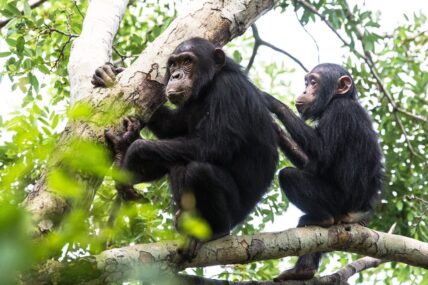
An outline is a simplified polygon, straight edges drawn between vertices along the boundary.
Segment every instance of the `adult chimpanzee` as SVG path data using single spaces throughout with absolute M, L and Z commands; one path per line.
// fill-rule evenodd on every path
M 165 93 L 170 102 L 178 106 L 174 111 L 164 106 L 158 109 L 146 125 L 160 140 L 137 139 L 140 125 L 137 120 L 125 120 L 127 131 L 118 137 L 107 130 L 106 137 L 119 157 L 124 156 L 122 167 L 133 174 L 133 184 L 158 179 L 167 174 L 178 214 L 183 209 L 187 192 L 194 197 L 196 210 L 208 223 L 212 231 L 212 240 L 228 234 L 233 227 L 242 222 L 267 190 L 273 178 L 278 160 L 276 136 L 271 117 L 258 90 L 246 77 L 239 66 L 226 56 L 222 50 L 203 38 L 193 38 L 180 44 L 168 59 L 167 66 Z M 116 70 L 112 65 L 106 65 L 96 71 L 92 82 L 99 87 L 113 83 Z M 192 258 L 195 254 L 200 242 L 193 238 L 191 244 L 182 254 L 187 258 Z M 130 185 L 121 185 L 118 190 L 124 197 L 133 198 L 136 192 Z
M 305 213 L 299 220 L 298 227 L 317 225 L 325 227 L 340 223 L 352 223 L 365 222 L 382 187 L 383 169 L 382 154 L 378 143 L 378 139 L 369 116 L 357 100 L 357 92 L 351 75 L 339 65 L 326 63 L 316 66 L 310 73 L 305 76 L 305 91 L 296 100 L 296 106 L 303 119 L 299 118 L 289 109 L 274 98 L 267 95 L 265 97 L 271 111 L 277 114 L 278 118 L 284 125 L 292 138 L 307 156 L 307 161 L 293 161 L 298 168 L 286 168 L 281 170 L 279 176 L 280 184 L 288 199 Z M 315 253 L 299 257 L 296 266 L 292 269 L 285 271 L 274 280 L 278 281 L 308 279 L 312 278 L 318 268 L 322 253 Z M 307 119 L 315 120 L 315 127 L 311 127 L 303 121 Z

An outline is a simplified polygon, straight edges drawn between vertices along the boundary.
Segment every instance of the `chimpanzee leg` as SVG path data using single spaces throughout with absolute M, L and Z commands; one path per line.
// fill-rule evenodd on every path
M 144 140 L 139 139 L 132 143 L 126 152 L 124 161 L 121 168 L 131 174 L 131 179 L 128 183 L 116 182 L 116 188 L 121 198 L 125 201 L 145 201 L 145 199 L 133 186 L 134 184 L 156 180 L 167 174 L 169 167 L 168 163 L 161 160 L 157 160 L 144 156 Z
M 279 176 L 281 188 L 284 192 L 291 203 L 295 205 L 306 214 L 299 219 L 298 227 L 302 227 L 310 225 L 317 225 L 327 227 L 333 225 L 336 212 L 335 207 L 339 208 L 341 206 L 336 204 L 337 197 L 334 197 L 333 188 L 322 180 L 305 171 L 293 168 L 286 168 L 281 171 Z M 300 256 L 294 268 L 282 272 L 279 276 L 274 279 L 275 281 L 296 280 L 307 280 L 313 278 L 318 268 L 323 253 L 314 253 Z
M 241 209 L 239 195 L 239 190 L 234 180 L 226 170 L 208 163 L 192 162 L 187 164 L 183 190 L 181 194 L 182 199 L 189 195 L 193 195 L 197 212 L 205 219 L 211 228 L 212 232 L 211 240 L 213 240 L 229 234 L 230 230 L 236 225 Z M 193 248 L 185 248 L 181 253 L 187 259 L 194 258 L 200 245 L 200 241 L 199 244 L 194 244 Z M 181 201 L 182 207 L 186 210 L 191 210 L 186 208 L 186 201 Z
M 127 152 L 125 158 L 123 167 L 125 171 L 129 171 L 132 175 L 132 184 L 157 180 L 166 175 L 169 170 L 170 165 L 166 162 L 161 160 L 157 160 L 149 157 L 145 155 L 144 140 L 140 139 L 132 143 Z
M 334 218 L 340 205 L 338 205 L 340 197 L 334 196 L 333 188 L 325 182 L 312 174 L 295 168 L 285 168 L 280 171 L 279 178 L 280 185 L 289 201 L 306 214 L 300 218 L 298 227 L 313 225 L 328 227 L 334 224 Z

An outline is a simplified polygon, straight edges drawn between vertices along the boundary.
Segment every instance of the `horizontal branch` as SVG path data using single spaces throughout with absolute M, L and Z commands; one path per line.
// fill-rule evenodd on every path
M 350 277 L 364 270 L 377 267 L 386 261 L 377 258 L 367 257 L 363 257 L 349 264 L 332 274 L 320 277 L 315 277 L 309 280 L 299 281 L 298 280 L 278 282 L 270 281 L 235 281 L 221 280 L 189 275 L 180 275 L 177 279 L 179 285 L 329 285 L 333 284 L 338 285 L 350 285 L 347 282 Z
M 37 275 L 30 280 L 49 283 L 52 279 L 59 280 L 63 279 L 76 284 L 91 281 L 91 284 L 102 284 L 102 282 L 117 282 L 133 278 L 142 279 L 149 275 L 153 276 L 153 272 L 160 271 L 160 276 L 167 278 L 174 275 L 176 271 L 191 267 L 202 267 L 214 265 L 239 264 L 244 264 L 256 261 L 276 259 L 288 256 L 299 256 L 307 253 L 332 251 L 336 250 L 360 254 L 377 258 L 387 261 L 403 262 L 407 264 L 424 268 L 428 268 L 428 244 L 407 237 L 379 232 L 357 225 L 342 225 L 329 228 L 311 227 L 292 229 L 275 233 L 261 233 L 250 236 L 230 236 L 210 242 L 202 246 L 196 258 L 190 262 L 182 263 L 178 262 L 179 258 L 176 252 L 178 242 L 166 242 L 147 244 L 142 244 L 108 250 L 96 256 L 85 257 L 69 263 L 50 263 L 37 270 Z M 84 273 L 87 269 L 92 272 L 86 277 L 81 274 L 74 276 L 73 271 Z M 99 279 L 100 283 L 92 282 Z

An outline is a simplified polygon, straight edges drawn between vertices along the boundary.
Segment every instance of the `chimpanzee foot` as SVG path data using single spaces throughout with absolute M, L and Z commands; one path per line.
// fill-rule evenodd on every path
M 183 247 L 178 248 L 177 252 L 180 258 L 180 261 L 185 262 L 190 262 L 196 257 L 199 250 L 203 244 L 204 242 L 192 237 L 189 237 L 187 242 L 186 243 Z
M 294 268 L 283 271 L 281 274 L 273 279 L 276 282 L 280 282 L 288 280 L 309 280 L 313 278 L 316 272 L 316 270 L 312 268 L 300 268 L 294 267 Z
M 132 201 L 142 203 L 147 203 L 148 201 L 148 199 L 146 198 L 133 187 L 131 186 L 125 185 L 127 186 L 121 185 L 116 185 L 117 190 L 118 194 L 124 202 L 125 201 Z

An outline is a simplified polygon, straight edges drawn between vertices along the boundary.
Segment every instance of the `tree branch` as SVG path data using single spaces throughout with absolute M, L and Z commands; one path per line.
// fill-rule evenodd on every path
M 96 256 L 84 257 L 69 263 L 53 261 L 37 269 L 36 273 L 31 276 L 31 282 L 46 284 L 54 278 L 59 284 L 63 277 L 69 283 L 77 284 L 92 281 L 95 285 L 103 282 L 120 282 L 125 280 L 155 278 L 172 278 L 176 271 L 191 267 L 202 267 L 214 265 L 237 264 L 244 264 L 252 262 L 306 254 L 314 252 L 338 250 L 366 255 L 388 261 L 403 262 L 407 264 L 424 268 L 428 268 L 428 244 L 406 237 L 376 231 L 357 225 L 340 225 L 327 228 L 315 227 L 297 228 L 275 233 L 261 233 L 250 236 L 230 236 L 204 244 L 198 253 L 197 257 L 190 262 L 180 263 L 176 251 L 178 243 L 174 242 L 165 242 L 149 244 L 143 244 L 108 250 Z M 367 268 L 376 266 L 381 262 L 367 258 L 352 263 L 332 276 L 326 276 L 310 282 L 324 282 L 333 278 L 348 278 L 353 274 Z M 71 272 L 83 272 L 87 270 L 92 270 L 88 276 L 75 274 Z M 285 283 L 289 284 L 333 284 L 331 283 Z M 210 284 L 236 284 L 234 283 L 206 283 Z M 153 276 L 156 271 L 160 275 Z M 248 285 L 257 283 L 243 283 Z M 100 283 L 93 282 L 97 279 Z M 265 285 L 271 283 L 259 283 Z
M 254 61 L 258 48 L 263 45 L 268 47 L 276 51 L 285 55 L 291 59 L 296 63 L 306 72 L 308 72 L 308 70 L 299 59 L 298 59 L 286 51 L 277 47 L 272 44 L 261 39 L 258 32 L 257 28 L 255 24 L 251 26 L 255 42 L 253 52 L 245 71 L 248 73 Z
M 31 5 L 30 3 L 30 8 L 33 9 L 38 7 L 48 0 L 37 0 L 39 1 L 34 1 Z M 10 18 L 6 19 L 1 19 L 0 22 L 0 29 L 7 25 L 13 18 Z M 21 14 L 23 13 L 22 11 Z
M 89 5 L 86 16 L 83 22 L 82 31 L 80 35 L 74 42 L 70 54 L 68 69 L 70 81 L 70 98 L 72 103 L 88 96 L 92 90 L 91 78 L 96 68 L 111 60 L 113 38 L 116 34 L 123 16 L 126 10 L 128 4 L 128 0 L 92 0 Z

